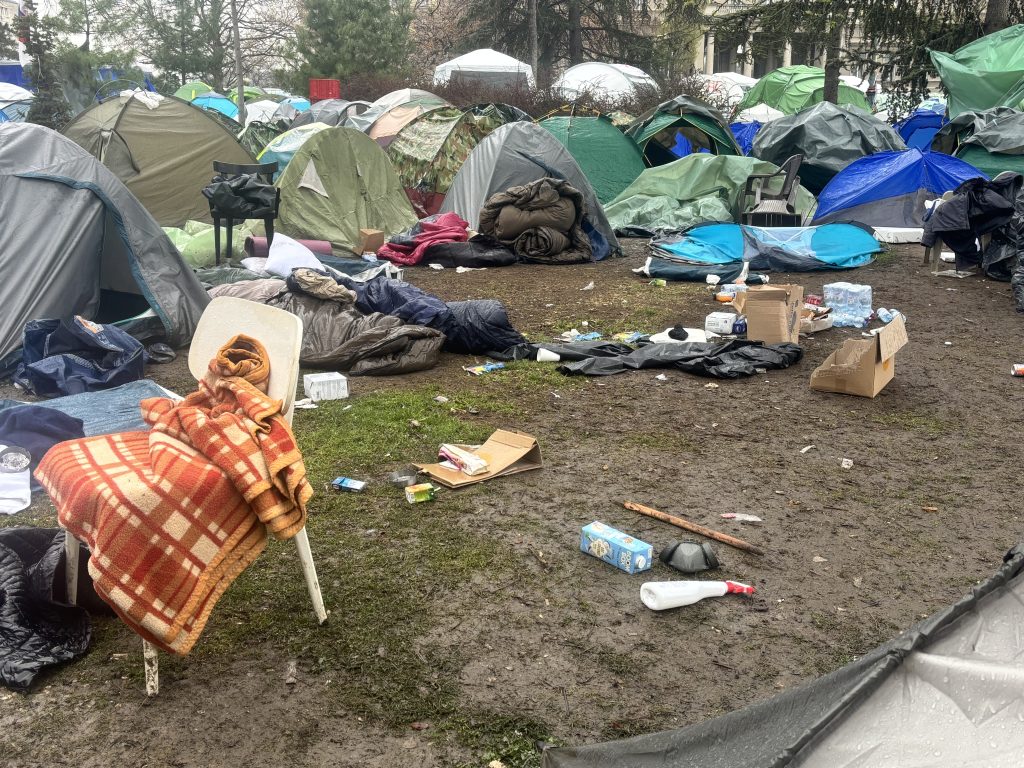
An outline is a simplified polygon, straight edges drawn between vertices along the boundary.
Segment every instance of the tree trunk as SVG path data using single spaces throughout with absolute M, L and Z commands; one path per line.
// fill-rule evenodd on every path
M 1007 27 L 1008 23 L 1009 0 L 989 0 L 987 1 L 983 24 L 983 29 L 986 36 Z
M 582 22 L 581 15 L 580 0 L 569 0 L 568 9 L 568 23 L 569 29 L 568 52 L 570 66 L 583 62 Z
M 234 53 L 235 73 L 237 85 L 237 104 L 239 112 L 238 117 L 239 122 L 244 128 L 246 119 L 244 85 L 242 66 L 242 59 L 239 28 L 236 0 L 231 0 L 230 6 L 234 45 Z
M 838 103 L 839 89 L 839 79 L 841 64 L 841 27 L 837 24 L 830 32 L 827 45 L 823 99 L 832 103 Z
M 529 28 L 531 65 L 536 84 L 540 85 L 539 67 L 538 34 L 537 5 L 538 0 L 529 0 Z

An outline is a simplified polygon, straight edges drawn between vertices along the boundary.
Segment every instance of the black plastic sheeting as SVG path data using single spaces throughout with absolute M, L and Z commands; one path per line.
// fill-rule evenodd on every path
M 633 370 L 658 368 L 678 370 L 700 376 L 715 378 L 736 378 L 753 375 L 766 370 L 786 368 L 801 360 L 803 352 L 799 345 L 788 343 L 769 345 L 753 341 L 733 340 L 721 343 L 681 342 L 649 343 L 635 349 L 627 345 L 604 341 L 571 343 L 562 345 L 544 344 L 528 344 L 507 351 L 503 359 L 535 359 L 537 349 L 545 349 L 559 355 L 563 362 L 557 369 L 565 375 L 606 376 Z
M 517 262 L 517 256 L 512 250 L 495 238 L 484 235 L 477 235 L 465 242 L 450 242 L 431 245 L 425 249 L 422 264 L 438 264 L 445 267 L 487 268 L 509 266 Z
M 228 179 L 217 176 L 213 182 L 202 190 L 203 195 L 209 199 L 211 212 L 220 217 L 235 219 L 263 218 L 276 216 L 278 189 L 272 185 L 261 181 L 254 174 L 245 174 Z
M 59 592 L 63 594 L 64 554 L 64 533 L 61 529 L 8 528 L 0 530 L 0 683 L 18 690 L 26 690 L 43 668 L 70 660 L 84 653 L 89 646 L 91 630 L 88 613 L 82 608 L 55 601 L 55 585 L 59 585 Z
M 830 674 L 752 706 L 685 728 L 581 747 L 548 748 L 543 755 L 543 768 L 766 768 L 799 765 L 812 756 L 828 764 L 828 755 L 817 754 L 816 747 L 890 678 L 912 654 L 925 651 L 932 642 L 941 639 L 960 620 L 979 610 L 979 604 L 991 594 L 994 598 L 1015 586 L 1011 584 L 1024 570 L 1024 547 L 1017 545 L 1006 556 L 1001 570 L 958 602 L 927 619 L 854 662 Z M 902 711 L 907 702 L 893 703 L 888 713 L 877 713 L 882 720 Z M 981 764 L 953 758 L 929 764 Z M 863 765 L 901 764 L 874 759 Z M 852 765 L 842 760 L 833 761 L 832 765 Z

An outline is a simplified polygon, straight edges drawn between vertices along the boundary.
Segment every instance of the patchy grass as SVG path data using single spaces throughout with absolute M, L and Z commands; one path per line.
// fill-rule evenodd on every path
M 460 744 L 471 749 L 474 753 L 483 755 L 480 759 L 460 764 L 457 768 L 474 768 L 485 765 L 494 760 L 499 760 L 508 768 L 540 768 L 542 755 L 537 747 L 538 742 L 550 742 L 549 729 L 546 725 L 534 720 L 508 716 L 482 710 L 470 716 L 460 715 L 451 718 L 442 724 L 443 729 L 454 736 Z
M 894 428 L 921 433 L 929 437 L 937 437 L 951 431 L 953 426 L 950 422 L 931 413 L 912 411 L 895 411 L 887 413 L 879 413 L 872 416 L 872 420 L 879 425 Z

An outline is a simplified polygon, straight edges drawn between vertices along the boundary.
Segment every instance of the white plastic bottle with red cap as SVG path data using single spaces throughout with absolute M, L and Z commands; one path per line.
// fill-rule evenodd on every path
M 692 604 L 706 598 L 723 596 L 730 593 L 745 594 L 754 594 L 754 587 L 731 581 L 667 581 L 663 582 L 647 582 L 641 585 L 641 601 L 652 610 L 665 610 Z

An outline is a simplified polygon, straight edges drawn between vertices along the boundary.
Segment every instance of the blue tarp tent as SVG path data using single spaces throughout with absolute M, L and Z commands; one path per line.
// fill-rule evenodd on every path
M 924 108 L 918 108 L 905 119 L 894 124 L 894 127 L 909 149 L 929 150 L 935 134 L 948 120 L 943 113 Z
M 737 143 L 745 155 L 749 156 L 751 154 L 753 142 L 756 135 L 762 126 L 762 122 L 754 121 L 748 122 L 738 122 L 732 123 L 729 127 Z
M 30 84 L 29 79 L 25 73 L 21 64 L 17 61 L 6 61 L 0 61 L 0 82 L 9 83 L 24 88 L 29 88 Z
M 209 92 L 199 96 L 192 100 L 193 105 L 200 108 L 219 112 L 229 118 L 236 120 L 239 112 L 237 105 L 225 96 L 215 92 Z
M 973 166 L 957 158 L 936 152 L 912 149 L 902 152 L 882 152 L 862 158 L 852 163 L 833 178 L 820 194 L 814 224 L 835 221 L 855 221 L 874 227 L 895 227 L 900 228 L 921 227 L 926 201 L 937 198 L 971 178 L 987 177 Z

